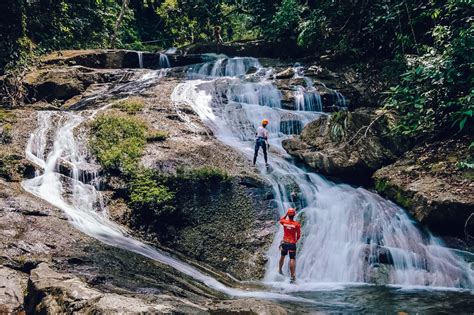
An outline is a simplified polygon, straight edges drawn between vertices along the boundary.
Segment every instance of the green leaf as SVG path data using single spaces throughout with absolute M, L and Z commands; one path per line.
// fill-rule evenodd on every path
M 459 126 L 459 130 L 462 131 L 468 118 L 469 117 L 465 117 L 460 121 Z

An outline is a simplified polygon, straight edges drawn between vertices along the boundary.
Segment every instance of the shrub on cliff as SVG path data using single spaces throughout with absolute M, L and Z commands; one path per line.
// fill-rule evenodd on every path
M 91 128 L 90 149 L 96 156 L 101 165 L 109 172 L 122 172 L 129 175 L 135 171 L 143 149 L 146 143 L 146 136 L 148 128 L 142 120 L 132 117 L 117 115 L 109 115 L 100 116 L 92 122 Z
M 197 183 L 201 183 L 210 185 L 222 182 L 229 181 L 229 175 L 224 171 L 218 168 L 208 167 L 201 167 L 203 168 L 191 169 L 178 169 L 176 179 L 182 182 L 187 182 L 193 184 Z
M 138 211 L 142 215 L 146 217 L 151 217 L 160 218 L 164 216 L 172 214 L 175 210 L 173 204 L 175 196 L 175 193 L 171 191 L 167 186 L 154 178 L 152 171 L 148 170 L 142 170 L 135 173 L 129 184 L 129 190 L 130 204 L 134 210 Z

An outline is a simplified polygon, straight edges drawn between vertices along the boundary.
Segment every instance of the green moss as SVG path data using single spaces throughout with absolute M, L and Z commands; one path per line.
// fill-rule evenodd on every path
M 386 179 L 375 179 L 375 187 L 376 191 L 380 192 L 381 193 L 385 192 L 388 187 Z
M 225 182 L 229 180 L 229 176 L 226 171 L 222 170 L 218 168 L 208 167 L 201 167 L 203 168 L 191 169 L 177 169 L 177 176 L 178 180 L 184 181 L 208 183 Z
M 12 130 L 13 128 L 11 124 L 9 123 L 7 123 L 3 125 L 0 130 L 0 143 L 2 144 L 6 144 L 11 143 L 12 139 Z
M 171 192 L 167 186 L 154 179 L 153 173 L 149 170 L 143 170 L 135 173 L 129 185 L 130 199 L 130 203 L 133 209 L 146 216 L 151 214 L 156 217 L 160 217 L 172 214 L 175 210 L 173 205 L 175 196 L 175 193 Z M 151 211 L 153 213 L 143 213 Z
M 410 208 L 412 204 L 412 200 L 408 197 L 404 195 L 401 191 L 397 191 L 394 197 L 395 202 L 401 206 L 405 208 Z
M 149 142 L 165 141 L 169 136 L 169 133 L 164 131 L 153 131 L 148 133 L 146 140 Z
M 444 162 L 440 162 L 432 164 L 429 166 L 431 171 L 434 172 L 439 172 L 443 170 L 445 167 L 446 169 L 446 163 Z
M 449 155 L 447 158 L 447 160 L 451 163 L 457 163 L 459 160 L 457 156 L 453 155 Z
M 8 110 L 0 109 L 0 124 L 3 123 L 12 123 L 16 121 L 16 117 L 14 113 L 14 112 Z
M 136 118 L 117 115 L 101 115 L 92 123 L 91 128 L 92 133 L 89 144 L 92 151 L 96 156 L 101 165 L 108 171 L 120 171 L 124 173 L 128 173 L 133 172 L 136 168 L 143 151 L 146 141 L 147 126 L 143 121 Z
M 18 181 L 22 179 L 22 175 L 24 171 L 24 166 L 21 162 L 21 157 L 16 155 L 6 154 L 0 154 L 0 176 L 8 180 L 13 181 Z
M 387 179 L 375 179 L 375 187 L 376 191 L 390 198 L 399 205 L 405 208 L 410 208 L 412 204 L 412 202 L 411 198 L 397 188 L 390 185 Z
M 115 108 L 127 113 L 131 115 L 134 115 L 143 109 L 144 105 L 144 100 L 141 98 L 136 97 L 132 97 L 132 98 L 125 99 L 118 102 L 113 105 L 113 108 Z

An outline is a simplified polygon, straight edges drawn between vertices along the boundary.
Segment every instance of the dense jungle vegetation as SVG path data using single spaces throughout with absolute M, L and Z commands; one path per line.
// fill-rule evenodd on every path
M 29 61 L 31 55 L 60 49 L 122 48 L 146 50 L 155 50 L 214 40 L 214 26 L 219 25 L 226 42 L 262 39 L 268 41 L 295 41 L 301 47 L 317 53 L 329 51 L 335 55 L 354 62 L 376 58 L 385 60 L 396 66 L 396 78 L 392 87 L 386 91 L 387 99 L 380 104 L 400 114 L 401 120 L 393 132 L 416 138 L 444 134 L 468 133 L 472 131 L 474 106 L 473 73 L 473 6 L 471 0 L 351 0 L 97 0 L 3 0 L 0 5 L 4 16 L 1 23 L 0 67 L 3 73 L 19 75 L 19 69 Z

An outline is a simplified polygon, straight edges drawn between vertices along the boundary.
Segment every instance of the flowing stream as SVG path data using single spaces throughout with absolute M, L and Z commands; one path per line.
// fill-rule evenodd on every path
M 442 245 L 435 237 L 419 230 L 405 212 L 394 204 L 367 190 L 346 185 L 337 185 L 314 173 L 307 172 L 295 164 L 282 147 L 282 141 L 289 135 L 299 133 L 304 125 L 324 114 L 320 112 L 320 98 L 302 96 L 297 111 L 281 109 L 281 94 L 272 82 L 272 70 L 264 68 L 255 58 L 220 58 L 190 68 L 190 78 L 177 85 L 172 95 L 172 102 L 189 104 L 213 130 L 219 140 L 241 152 L 250 159 L 253 155 L 254 131 L 264 117 L 270 120 L 270 168 L 266 169 L 260 156 L 257 168 L 273 187 L 280 215 L 290 206 L 299 207 L 298 218 L 303 220 L 303 238 L 298 250 L 297 285 L 288 284 L 288 279 L 277 274 L 278 245 L 283 233 L 279 228 L 268 254 L 269 261 L 264 281 L 269 291 L 245 291 L 228 287 L 197 269 L 129 236 L 126 230 L 109 220 L 97 187 L 97 166 L 89 161 L 84 123 L 93 118 L 100 109 L 71 112 L 58 112 L 44 111 L 38 113 L 38 127 L 31 135 L 26 148 L 26 156 L 40 168 L 37 176 L 23 182 L 24 189 L 63 210 L 68 216 L 73 225 L 83 232 L 107 244 L 137 253 L 170 266 L 216 290 L 236 297 L 253 297 L 301 301 L 308 301 L 285 293 L 338 287 L 341 283 L 366 283 L 381 279 L 383 283 L 406 286 L 473 288 L 473 273 L 467 264 Z M 131 91 L 136 93 L 157 83 L 162 75 L 145 73 L 132 85 L 113 89 L 126 95 Z M 60 174 L 58 165 L 67 165 L 72 171 L 72 177 Z M 254 74 L 245 76 L 250 70 Z

